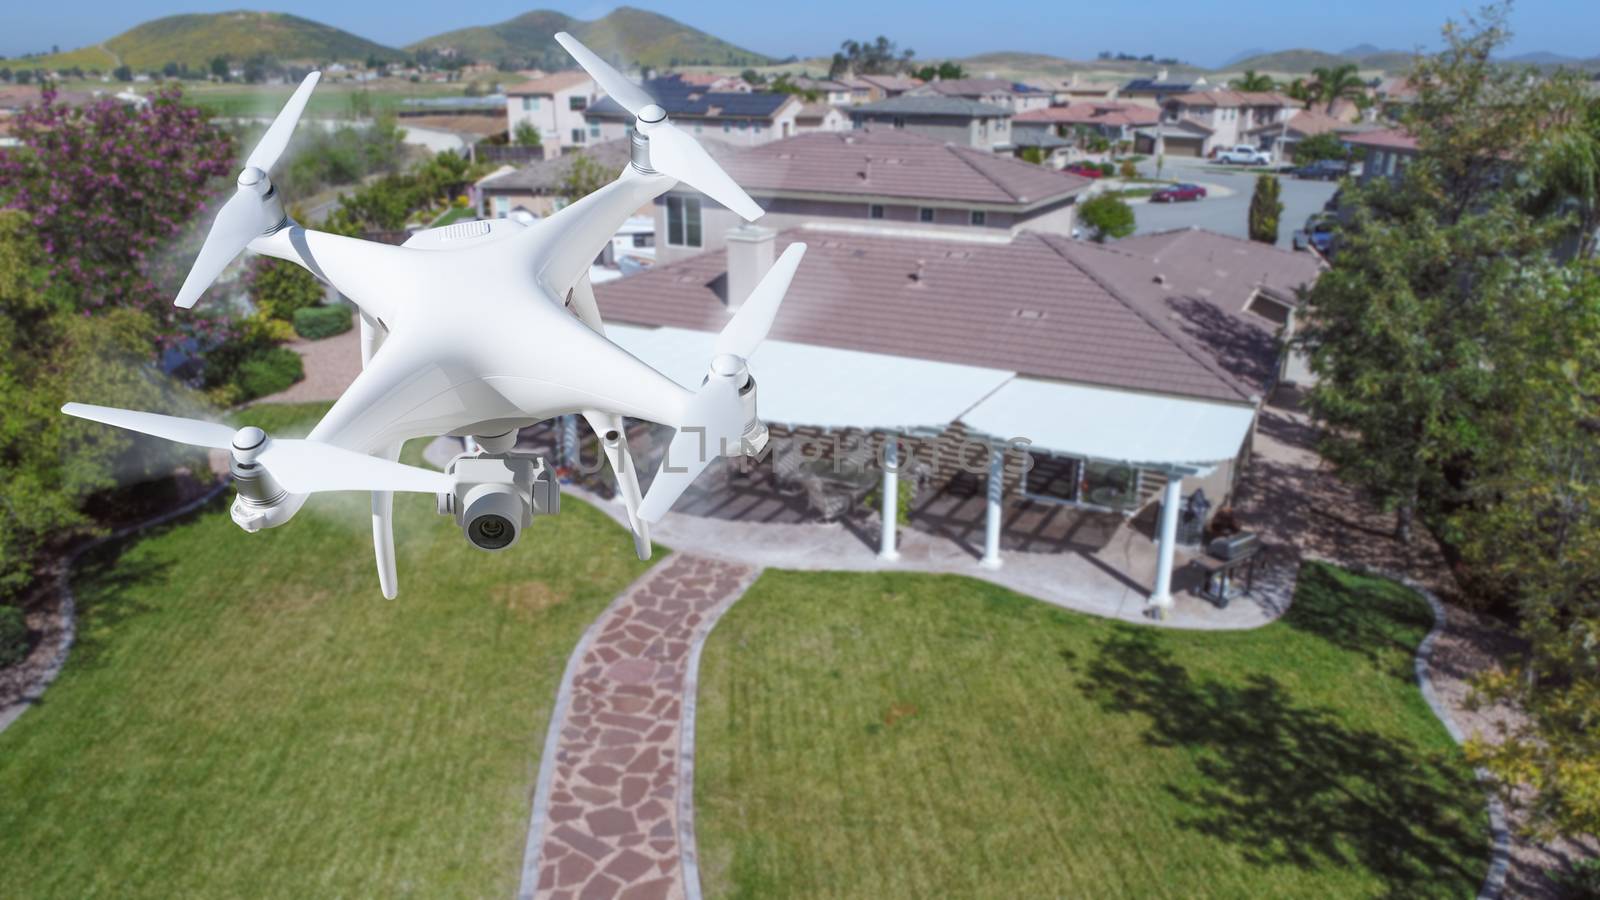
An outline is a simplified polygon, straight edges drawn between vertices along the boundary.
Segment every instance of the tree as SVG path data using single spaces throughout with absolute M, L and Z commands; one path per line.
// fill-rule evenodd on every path
M 1258 175 L 1248 211 L 1248 232 L 1251 240 L 1275 246 L 1278 237 L 1279 221 L 1284 206 L 1280 199 L 1280 182 L 1276 175 Z
M 529 122 L 524 121 L 518 124 L 513 135 L 514 145 L 526 147 L 541 147 L 542 141 L 539 130 Z
M 1531 210 L 1538 214 L 1571 217 L 1576 256 L 1593 257 L 1596 249 L 1596 230 L 1600 228 L 1600 96 L 1590 95 L 1583 83 L 1568 75 L 1560 75 L 1558 84 L 1563 96 L 1562 107 L 1573 111 L 1547 128 L 1540 141 L 1532 170 L 1538 180 L 1538 190 L 1533 198 Z
M 834 53 L 828 77 L 836 79 L 851 74 L 895 74 L 909 67 L 910 61 L 914 56 L 914 50 L 898 51 L 895 43 L 881 35 L 871 42 L 844 41 L 841 45 L 841 51 Z
M 259 313 L 269 318 L 290 322 L 297 310 L 317 305 L 322 302 L 326 294 L 324 286 L 310 271 L 294 263 L 260 255 L 250 265 L 249 294 Z
M 1241 76 L 1233 81 L 1231 85 L 1235 90 L 1251 92 L 1269 92 L 1275 90 L 1277 84 L 1269 75 L 1251 70 L 1246 70 Z
M 943 61 L 936 66 L 932 64 L 925 65 L 911 72 L 912 76 L 924 81 L 943 80 L 955 80 L 965 78 L 967 74 L 960 64 L 950 61 Z
M 570 155 L 571 162 L 563 179 L 561 193 L 568 203 L 576 202 L 611 182 L 615 177 L 588 155 L 580 152 Z
M 113 77 L 120 82 L 131 82 L 133 79 L 133 73 L 130 67 L 126 65 L 117 66 L 113 71 Z
M 1133 210 L 1125 201 L 1109 193 L 1101 193 L 1080 205 L 1079 218 L 1092 229 L 1091 235 L 1092 241 L 1104 243 L 1108 238 L 1115 239 L 1132 234 L 1136 226 Z
M 1359 76 L 1357 64 L 1346 63 L 1331 67 L 1320 67 L 1313 69 L 1313 83 L 1311 95 L 1315 102 L 1324 102 L 1328 112 L 1332 112 L 1335 102 L 1339 99 L 1356 95 L 1363 91 L 1365 84 Z
M 1302 165 L 1321 160 L 1343 160 L 1349 158 L 1350 152 L 1338 135 L 1333 132 L 1324 132 L 1303 139 L 1295 144 L 1293 151 L 1294 161 Z
M 1291 98 L 1301 103 L 1303 107 L 1308 109 L 1314 100 L 1313 88 L 1302 78 L 1294 78 L 1284 89 L 1284 93 Z
M 218 56 L 211 59 L 209 65 L 210 74 L 218 80 L 225 82 L 229 80 L 230 76 L 230 67 L 229 60 L 224 56 Z

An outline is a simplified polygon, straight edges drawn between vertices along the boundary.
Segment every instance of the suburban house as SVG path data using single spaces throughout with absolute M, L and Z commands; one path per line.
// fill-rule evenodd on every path
M 854 79 L 814 79 L 802 76 L 791 80 L 791 84 L 803 91 L 816 93 L 818 101 L 837 106 L 848 106 L 860 103 L 866 103 L 872 100 L 872 88 L 868 83 Z
M 839 107 L 827 103 L 818 102 L 805 104 L 795 115 L 795 133 L 800 134 L 817 131 L 844 131 L 852 128 L 849 116 Z
M 1017 123 L 1013 125 L 1011 150 L 1014 157 L 1059 169 L 1067 165 L 1074 142 L 1060 136 L 1055 128 L 1047 124 Z
M 1090 101 L 1036 110 L 1013 117 L 1013 129 L 1048 127 L 1064 137 L 1083 132 L 1093 133 L 1112 141 L 1132 140 L 1136 129 L 1154 125 L 1160 116 L 1159 111 L 1150 107 L 1132 103 L 1113 101 Z
M 717 156 L 719 162 L 767 212 L 761 222 L 781 230 L 819 221 L 860 230 L 972 235 L 1006 241 L 1013 231 L 1023 229 L 1067 235 L 1073 230 L 1076 199 L 1092 185 L 1088 179 L 961 145 L 947 143 L 903 131 L 855 130 L 837 133 L 817 132 Z M 725 235 L 740 221 L 735 214 L 683 185 L 656 200 L 658 258 L 665 262 L 721 247 Z
M 920 96 L 958 98 L 1007 108 L 1016 114 L 1049 107 L 1052 101 L 1051 93 L 1028 85 L 997 78 L 965 78 L 967 79 L 934 80 L 905 92 L 907 96 Z
M 988 150 L 1009 147 L 1011 143 L 1010 122 L 1012 111 L 1006 107 L 961 98 L 905 95 L 854 107 L 849 111 L 854 128 L 889 128 L 908 131 L 940 140 Z
M 1002 547 L 1045 545 L 1126 569 L 1129 559 L 1142 559 L 1141 587 L 1158 610 L 1171 605 L 1179 513 L 1195 490 L 1203 489 L 1214 509 L 1227 505 L 1249 453 L 1256 417 L 1281 365 L 1280 340 L 1297 289 L 1318 277 L 1318 264 L 1311 257 L 1202 231 L 1165 232 L 1103 246 L 1026 230 L 996 242 L 958 235 L 868 233 L 813 224 L 780 231 L 742 225 L 725 243 L 726 253 L 701 253 L 595 289 L 609 338 L 687 386 L 699 383 L 716 335 L 781 251 L 796 240 L 809 244 L 768 342 L 752 357 L 763 417 L 772 425 L 772 472 L 798 469 L 810 457 L 795 441 L 826 436 L 819 458 L 849 465 L 851 446 L 881 448 L 891 437 L 901 441 L 894 452 L 877 449 L 916 485 L 909 527 L 978 537 L 983 566 L 1002 566 Z M 707 500 L 686 496 L 684 509 L 727 507 L 731 491 L 750 485 L 725 467 L 696 488 Z M 895 515 L 883 516 L 880 556 L 895 558 Z M 883 467 L 883 497 L 898 497 L 896 474 Z
M 504 218 L 519 209 L 541 218 L 565 206 L 568 201 L 563 190 L 570 172 L 581 156 L 593 161 L 610 175 L 620 171 L 630 162 L 630 141 L 623 139 L 595 143 L 562 155 L 549 157 L 515 169 L 508 166 L 479 180 L 474 186 L 474 202 L 481 218 Z M 641 210 L 648 214 L 649 206 Z
M 1155 78 L 1134 79 L 1124 84 L 1118 93 L 1118 99 L 1135 103 L 1157 109 L 1161 108 L 1167 98 L 1175 95 L 1194 92 L 1205 89 L 1207 83 L 1205 77 L 1198 77 L 1193 80 L 1175 81 L 1169 80 L 1167 69 L 1161 69 Z
M 583 145 L 597 139 L 599 135 L 591 132 L 585 117 L 586 109 L 601 95 L 594 81 L 583 71 L 565 71 L 548 75 L 510 87 L 505 91 L 508 133 L 514 137 L 520 125 L 526 123 L 537 129 L 547 155 L 555 156 L 567 148 Z
M 1077 73 L 1073 73 L 1068 79 L 1044 86 L 1052 95 L 1052 104 L 1062 106 L 1082 102 L 1115 101 L 1119 96 L 1121 85 L 1115 82 L 1091 81 L 1083 78 Z
M 1274 92 L 1244 92 L 1229 90 L 1177 93 L 1166 97 L 1161 105 L 1161 118 L 1155 127 L 1141 129 L 1139 133 L 1144 152 L 1161 152 L 1173 156 L 1210 156 L 1214 151 L 1250 141 L 1245 133 L 1265 126 L 1281 124 L 1293 115 L 1299 104 L 1291 98 Z M 1156 144 L 1164 144 L 1164 149 L 1157 151 Z
M 1354 134 L 1346 138 L 1347 145 L 1366 151 L 1359 180 L 1363 184 L 1380 177 L 1396 181 L 1418 154 L 1418 144 L 1415 138 L 1401 128 L 1386 128 Z
M 854 80 L 864 84 L 869 88 L 868 102 L 899 96 L 923 83 L 920 79 L 896 75 L 869 75 L 857 75 Z
M 1277 123 L 1259 126 L 1245 132 L 1243 142 L 1258 146 L 1273 152 L 1276 159 L 1283 161 L 1292 159 L 1295 146 L 1303 139 L 1325 133 L 1334 133 L 1347 142 L 1351 136 L 1374 129 L 1370 125 L 1356 123 L 1330 115 L 1319 110 L 1301 110 L 1293 112 L 1290 117 Z
M 724 75 L 708 72 L 677 73 L 677 78 L 686 84 L 710 93 L 750 93 L 755 88 L 738 75 Z
M 796 134 L 796 116 L 804 103 L 796 96 L 778 92 L 720 93 L 704 91 L 674 76 L 645 81 L 643 87 L 659 103 L 678 127 L 687 129 L 697 137 L 707 136 L 731 145 L 752 146 Z M 611 98 L 605 96 L 585 111 L 589 129 L 594 139 L 611 140 L 627 136 L 633 130 L 635 117 Z

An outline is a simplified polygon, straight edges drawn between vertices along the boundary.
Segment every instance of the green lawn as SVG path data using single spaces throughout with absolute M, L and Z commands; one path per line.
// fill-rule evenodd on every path
M 582 631 L 616 593 L 643 570 L 624 531 L 584 503 L 570 502 L 558 517 L 539 521 L 512 552 L 490 555 L 472 549 L 426 497 L 404 494 L 396 503 L 401 596 L 391 603 L 378 594 L 365 495 L 323 495 L 286 527 L 249 536 L 231 524 L 222 500 L 182 522 L 85 560 L 78 570 L 79 642 L 45 700 L 0 737 L 0 897 L 151 897 L 506 896 L 515 892 L 545 727 L 566 660 Z M 321 408 L 255 408 L 241 417 L 285 435 Z
M 1166 632 L 1071 614 L 975 580 L 925 575 L 768 572 L 716 628 L 704 652 L 699 706 L 696 804 L 702 875 L 708 897 L 1273 897 L 1472 897 L 1488 866 L 1485 802 L 1457 748 L 1425 705 L 1412 678 L 1413 652 L 1432 621 L 1424 601 L 1397 585 L 1315 565 L 1306 568 L 1293 609 L 1281 623 L 1245 633 Z

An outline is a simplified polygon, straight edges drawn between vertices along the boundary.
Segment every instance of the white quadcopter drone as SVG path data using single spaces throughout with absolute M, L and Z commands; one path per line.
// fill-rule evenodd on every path
M 648 525 L 660 518 L 716 456 L 757 455 L 766 445 L 767 429 L 756 414 L 756 392 L 746 362 L 767 334 L 804 251 L 803 243 L 789 246 L 718 336 L 704 383 L 690 392 L 605 338 L 587 269 L 631 213 L 682 181 L 751 221 L 764 212 L 651 97 L 567 33 L 556 38 L 610 96 L 636 116 L 630 163 L 615 181 L 541 221 L 525 226 L 512 220 L 472 221 L 417 233 L 401 247 L 308 230 L 289 218 L 267 174 L 282 153 L 320 75 L 307 76 L 249 156 L 233 197 L 222 207 L 175 302 L 189 309 L 232 260 L 245 249 L 298 263 L 354 302 L 360 310 L 363 371 L 304 440 L 293 440 L 202 421 L 69 402 L 63 413 L 180 442 L 232 452 L 231 470 L 238 492 L 230 514 L 247 533 L 284 524 L 313 492 L 371 490 L 373 534 L 381 591 L 389 599 L 397 595 L 392 519 L 393 491 L 435 493 L 440 513 L 453 515 L 471 544 L 489 551 L 510 547 L 535 516 L 559 511 L 559 488 L 542 459 L 514 451 L 518 429 L 551 417 L 580 412 L 596 433 L 614 473 L 641 560 L 650 557 Z M 651 420 L 677 429 L 643 502 L 622 418 Z M 471 440 L 443 473 L 397 463 L 403 441 L 442 433 Z

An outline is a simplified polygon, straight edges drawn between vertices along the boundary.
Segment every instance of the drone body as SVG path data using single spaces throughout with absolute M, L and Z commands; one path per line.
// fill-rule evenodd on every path
M 514 453 L 516 429 L 556 416 L 581 413 L 595 431 L 616 477 L 641 559 L 649 556 L 648 530 L 715 456 L 760 452 L 767 433 L 755 411 L 756 388 L 745 362 L 767 333 L 805 248 L 792 244 L 719 335 L 703 386 L 691 392 L 607 340 L 588 277 L 588 267 L 631 213 L 683 181 L 752 220 L 762 211 L 645 93 L 569 36 L 561 41 L 609 94 L 638 116 L 631 162 L 616 181 L 526 228 L 508 220 L 466 222 L 420 234 L 400 247 L 305 229 L 287 216 L 267 173 L 286 145 L 319 75 L 308 75 L 248 160 L 235 195 L 224 205 L 176 302 L 189 308 L 236 255 L 246 249 L 302 265 L 358 305 L 364 369 L 304 441 L 274 439 L 251 427 L 235 432 L 223 425 L 73 403 L 66 413 L 230 453 L 238 495 L 232 517 L 247 532 L 280 525 L 292 518 L 310 493 L 325 490 L 372 490 L 374 542 L 382 592 L 392 598 L 397 590 L 392 531 L 393 490 L 433 493 L 477 547 L 507 548 L 533 514 L 559 510 L 559 492 L 542 460 Z M 678 429 L 647 496 L 642 499 L 623 427 L 624 417 L 655 421 Z M 468 437 L 478 446 L 440 473 L 395 463 L 406 439 L 441 434 Z

